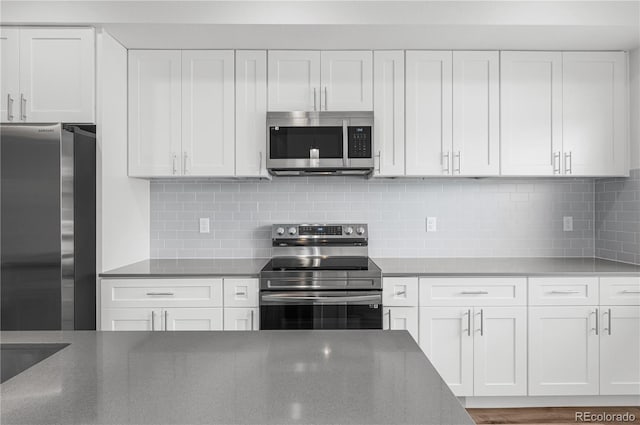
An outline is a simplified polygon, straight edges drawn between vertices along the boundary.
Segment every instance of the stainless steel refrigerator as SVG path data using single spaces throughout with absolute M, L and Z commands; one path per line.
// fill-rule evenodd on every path
M 1 177 L 0 246 L 1 267 L 0 286 L 1 306 L 0 329 L 5 330 L 95 329 L 96 303 L 96 166 L 95 126 L 55 124 L 35 124 L 31 125 L 0 125 L 0 173 Z

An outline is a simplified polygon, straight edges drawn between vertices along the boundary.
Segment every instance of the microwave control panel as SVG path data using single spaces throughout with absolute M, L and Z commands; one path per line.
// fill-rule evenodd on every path
M 348 126 L 348 158 L 372 158 L 372 147 L 371 126 Z

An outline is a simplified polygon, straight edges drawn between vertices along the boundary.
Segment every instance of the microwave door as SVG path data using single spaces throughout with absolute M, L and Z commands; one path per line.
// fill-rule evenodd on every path
M 269 130 L 269 158 L 273 164 L 282 167 L 297 167 L 324 168 L 341 166 L 345 155 L 344 138 L 344 130 L 342 126 L 318 127 L 294 127 L 272 126 Z

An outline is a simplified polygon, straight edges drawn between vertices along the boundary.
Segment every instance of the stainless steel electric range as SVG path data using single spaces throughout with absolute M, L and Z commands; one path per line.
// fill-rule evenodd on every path
M 368 228 L 366 224 L 274 224 L 272 228 L 273 257 L 260 272 L 260 328 L 269 330 L 280 329 L 382 329 L 382 287 L 381 270 L 368 256 Z

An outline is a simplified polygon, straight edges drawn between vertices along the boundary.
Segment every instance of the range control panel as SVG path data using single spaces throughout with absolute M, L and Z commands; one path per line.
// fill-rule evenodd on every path
M 371 126 L 348 126 L 348 158 L 371 158 L 372 156 Z
M 272 239 L 286 239 L 309 238 L 367 238 L 368 234 L 367 224 L 357 224 L 276 224 L 272 225 Z

